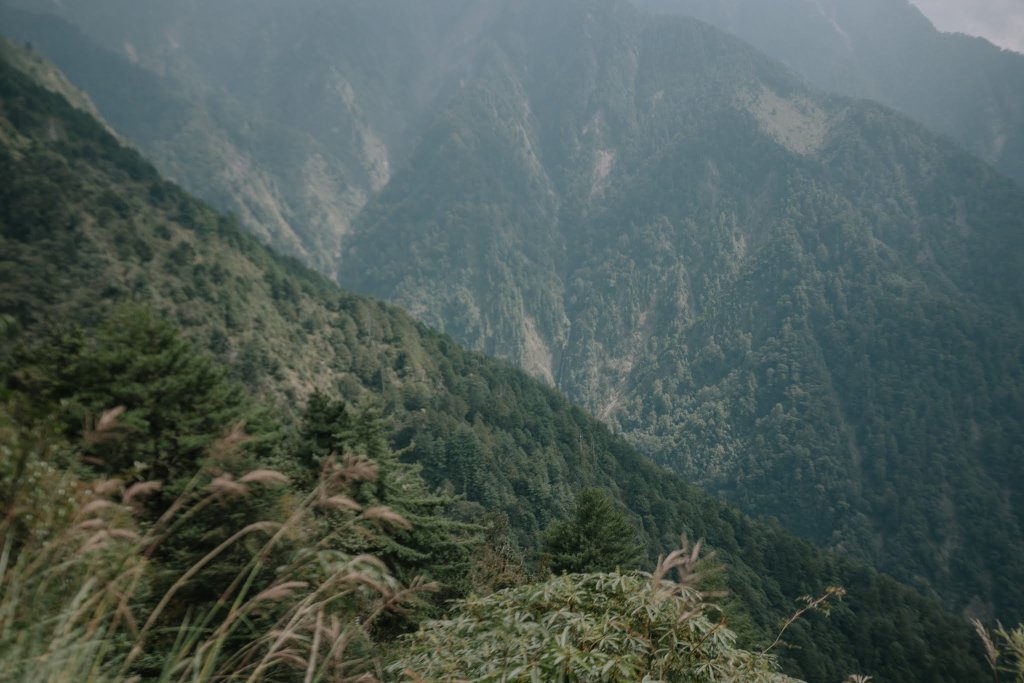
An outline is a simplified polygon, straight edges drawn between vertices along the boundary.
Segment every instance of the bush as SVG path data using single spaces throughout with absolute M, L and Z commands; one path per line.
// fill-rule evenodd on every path
M 483 598 L 474 597 L 458 603 L 450 619 L 431 621 L 401 643 L 404 655 L 388 669 L 395 674 L 405 673 L 411 680 L 542 681 L 721 681 L 730 680 L 783 682 L 793 680 L 777 672 L 773 657 L 737 649 L 735 636 L 720 619 L 709 618 L 715 611 L 694 586 L 698 551 L 684 548 L 662 560 L 653 574 L 640 572 L 561 575 L 539 584 L 504 590 Z

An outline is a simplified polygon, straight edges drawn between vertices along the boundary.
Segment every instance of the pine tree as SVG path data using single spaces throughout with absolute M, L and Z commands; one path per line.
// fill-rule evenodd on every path
M 124 438 L 90 443 L 85 450 L 84 457 L 106 473 L 121 477 L 157 479 L 169 482 L 194 471 L 209 446 L 235 424 L 246 423 L 249 435 L 262 431 L 261 418 L 246 393 L 229 380 L 223 369 L 181 336 L 176 328 L 141 306 L 119 306 L 96 331 L 88 331 L 75 327 L 67 328 L 24 350 L 16 360 L 16 371 L 7 379 L 10 387 L 31 398 L 40 415 L 58 410 L 68 437 L 77 440 L 107 409 L 124 408 L 117 421 Z
M 441 584 L 435 601 L 438 605 L 467 593 L 471 553 L 480 543 L 478 525 L 458 521 L 449 516 L 457 498 L 430 489 L 422 477 L 420 465 L 402 462 L 398 454 L 390 448 L 387 437 L 388 423 L 373 403 L 354 408 L 339 400 L 333 400 L 320 392 L 310 398 L 304 413 L 301 431 L 303 442 L 296 450 L 303 462 L 315 463 L 332 454 L 366 459 L 378 471 L 374 481 L 363 482 L 353 489 L 353 500 L 366 509 L 385 506 L 402 518 L 393 523 L 392 533 L 376 538 L 367 545 L 363 539 L 349 539 L 353 544 L 348 550 L 371 552 L 384 561 L 397 577 L 411 580 L 417 575 Z
M 553 522 L 548 528 L 543 538 L 544 550 L 550 558 L 550 568 L 556 573 L 606 572 L 621 568 L 630 568 L 636 565 L 643 547 L 637 542 L 637 533 L 624 512 L 606 490 L 590 488 L 580 492 L 575 501 L 573 511 L 569 519 Z

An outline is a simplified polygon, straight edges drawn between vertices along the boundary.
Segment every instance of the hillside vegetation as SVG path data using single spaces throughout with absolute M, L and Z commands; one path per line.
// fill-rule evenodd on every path
M 552 8 L 524 2 L 506 10 L 486 52 L 386 188 L 362 213 L 341 262 L 341 282 L 395 302 L 469 346 L 514 362 L 557 388 L 620 431 L 642 451 L 705 489 L 821 544 L 865 560 L 970 614 L 1016 621 L 1024 609 L 1022 512 L 1024 288 L 1024 190 L 924 128 L 878 105 L 819 94 L 743 43 L 693 19 L 650 19 L 620 2 L 567 2 Z
M 51 490 L 67 471 L 71 488 L 108 496 L 91 479 L 118 476 L 125 486 L 156 476 L 170 488 L 156 497 L 148 514 L 158 514 L 180 496 L 207 490 L 230 497 L 271 477 L 241 478 L 270 466 L 289 478 L 294 496 L 317 490 L 316 462 L 331 481 L 384 481 L 334 500 L 350 524 L 369 525 L 390 537 L 404 528 L 382 505 L 411 523 L 411 536 L 352 544 L 364 535 L 352 526 L 326 526 L 323 549 L 341 553 L 302 589 L 322 585 L 362 548 L 390 559 L 384 566 L 401 584 L 380 578 L 364 596 L 368 601 L 400 591 L 419 575 L 434 579 L 452 595 L 468 590 L 457 538 L 486 522 L 485 512 L 504 512 L 509 520 L 508 544 L 535 558 L 540 533 L 572 507 L 576 492 L 588 486 L 607 489 L 624 505 L 650 557 L 678 546 L 680 533 L 704 539 L 726 571 L 713 581 L 730 591 L 725 608 L 744 646 L 767 646 L 803 597 L 821 595 L 840 584 L 848 594 L 827 616 L 814 612 L 785 631 L 786 649 L 778 649 L 785 671 L 812 681 L 836 681 L 855 671 L 885 680 L 974 681 L 984 676 L 978 644 L 966 624 L 926 598 L 865 566 L 818 549 L 773 525 L 755 522 L 650 463 L 604 426 L 528 375 L 461 347 L 388 305 L 344 292 L 294 261 L 274 255 L 223 217 L 160 177 L 137 153 L 120 145 L 96 121 L 2 62 L 0 70 L 0 310 L 12 339 L 4 347 L 6 422 L 27 454 L 5 464 L 38 459 L 36 496 Z M 318 527 L 311 522 L 285 546 L 240 545 L 218 566 L 217 582 L 190 584 L 200 605 L 241 576 L 254 590 L 274 566 L 286 573 L 306 542 L 317 544 Z M 242 505 L 231 515 L 209 516 L 159 559 L 182 572 L 203 548 L 231 534 L 233 523 L 283 522 L 293 504 L 270 497 L 263 505 Z M 204 456 L 240 418 L 254 439 L 240 455 Z M 266 651 L 258 630 L 230 631 L 243 652 Z M 363 609 L 356 600 L 337 618 L 360 634 L 370 627 L 354 617 Z M 369 459 L 374 475 L 357 463 L 326 465 L 332 450 Z M 113 541 L 150 545 L 146 529 L 112 535 Z M 141 609 L 157 609 L 167 585 L 145 591 Z M 270 629 L 297 604 L 286 600 L 261 623 Z M 398 618 L 367 637 L 390 637 L 411 625 Z M 226 664 L 218 635 L 208 650 L 210 668 Z M 49 545 L 44 532 L 38 538 L 44 552 L 73 552 L 75 546 Z M 130 430 L 117 440 L 98 436 L 118 423 Z M 107 595 L 134 595 L 115 584 Z M 136 659 L 140 666 L 161 667 L 160 661 Z M 320 627 L 302 620 L 311 639 Z M 34 452 L 30 444 L 57 444 Z
M 486 6 L 469 12 L 463 0 L 438 0 L 428 5 L 412 0 L 384 3 L 282 3 L 258 1 L 209 3 L 172 2 L 155 5 L 116 1 L 45 6 L 34 2 L 0 4 L 0 33 L 43 51 L 77 86 L 87 91 L 103 115 L 167 176 L 210 203 L 237 216 L 243 226 L 280 251 L 297 256 L 327 275 L 334 275 L 343 240 L 366 200 L 384 186 L 417 133 L 420 118 L 465 58 L 463 41 L 470 42 L 490 13 Z
M 354 289 L 394 302 L 463 345 L 506 359 L 563 392 L 651 457 L 702 487 L 821 545 L 868 562 L 967 615 L 1018 621 L 1024 615 L 1021 481 L 1022 405 L 1022 189 L 952 144 L 880 105 L 815 92 L 782 64 L 698 20 L 645 15 L 623 0 L 387 2 L 166 2 L 159 5 L 122 0 L 44 5 L 10 0 L 0 11 L 4 31 L 43 50 L 88 91 L 102 113 L 172 178 L 238 217 L 239 225 Z M 1022 58 L 975 39 L 940 35 L 905 0 L 745 2 L 642 0 L 645 9 L 697 15 L 752 41 L 818 87 L 877 99 L 916 117 L 1019 180 Z

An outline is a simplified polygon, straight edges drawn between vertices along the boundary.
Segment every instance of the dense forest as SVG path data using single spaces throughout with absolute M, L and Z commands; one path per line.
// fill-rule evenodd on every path
M 782 67 L 732 38 L 694 20 L 652 20 L 619 2 L 577 2 L 544 9 L 526 3 L 506 14 L 486 56 L 430 125 L 406 165 L 361 215 L 341 261 L 341 282 L 393 301 L 467 345 L 510 360 L 554 385 L 621 432 L 640 450 L 751 514 L 775 517 L 788 530 L 879 567 L 973 616 L 1018 621 L 1024 608 L 1022 508 L 1024 302 L 1019 275 L 1024 269 L 1024 190 L 922 127 L 878 105 L 815 93 Z
M 105 118 L 182 186 L 236 215 L 241 226 L 350 287 L 392 301 L 466 346 L 510 361 L 566 394 L 652 458 L 707 490 L 821 545 L 875 565 L 965 615 L 1017 622 L 1024 611 L 1021 502 L 1022 381 L 1021 221 L 1024 205 L 1021 188 L 950 143 L 882 106 L 823 94 L 803 83 L 877 99 L 912 115 L 1020 179 L 1020 57 L 977 40 L 939 34 L 906 1 L 749 3 L 637 0 L 643 9 L 694 14 L 735 32 L 786 64 L 692 18 L 652 18 L 622 1 L 397 0 L 389 3 L 251 2 L 149 4 L 118 0 L 52 5 L 8 0 L 0 9 L 3 31 L 38 46 L 84 88 Z
M 656 671 L 666 680 L 782 680 L 771 654 L 787 674 L 813 681 L 839 681 L 854 673 L 901 681 L 978 681 L 986 675 L 981 641 L 958 615 L 861 563 L 824 551 L 770 523 L 756 522 L 648 461 L 598 421 L 522 371 L 461 347 L 387 304 L 350 294 L 291 259 L 275 255 L 225 217 L 184 193 L 87 114 L 3 61 L 0 65 L 0 279 L 3 527 L 0 670 L 12 680 L 122 680 L 133 675 L 165 680 L 271 677 L 290 680 L 466 676 L 470 678 L 623 680 Z M 623 564 L 610 573 L 586 547 L 572 548 L 572 525 L 595 516 L 636 530 L 636 547 L 610 546 Z M 708 561 L 680 541 L 682 533 L 713 551 Z M 531 615 L 557 604 L 566 606 L 526 628 Z M 551 564 L 588 573 L 551 575 Z M 431 640 L 453 628 L 446 648 Z

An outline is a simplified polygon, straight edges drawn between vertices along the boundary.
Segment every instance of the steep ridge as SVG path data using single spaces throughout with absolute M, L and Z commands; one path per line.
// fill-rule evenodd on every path
M 394 301 L 471 347 L 511 360 L 550 382 L 626 434 L 635 445 L 700 485 L 817 542 L 864 559 L 972 614 L 1017 619 L 1024 609 L 1020 558 L 1024 552 L 1020 496 L 1024 366 L 1021 362 L 1024 192 L 993 170 L 921 127 L 878 105 L 823 95 L 737 40 L 693 19 L 648 19 L 621 2 L 514 3 L 496 23 L 488 49 L 387 188 L 363 211 L 341 263 L 342 283 Z
M 411 0 L 387 3 L 262 2 L 200 3 L 178 0 L 157 5 L 113 0 L 94 3 L 0 3 L 0 32 L 40 49 L 95 101 L 101 113 L 155 162 L 160 170 L 194 193 L 238 217 L 242 225 L 279 250 L 293 254 L 331 277 L 351 222 L 372 195 L 385 185 L 417 132 L 420 119 L 475 50 L 477 34 L 492 19 L 494 2 L 447 0 L 428 4 Z
M 995 46 L 981 38 L 939 33 L 908 0 L 785 0 L 769 3 L 752 0 L 633 0 L 637 6 L 653 11 L 695 17 L 735 34 L 794 69 L 815 86 L 844 95 L 874 99 L 907 114 L 946 135 L 1019 182 L 1024 180 L 1024 56 Z
M 488 508 L 507 511 L 526 544 L 548 520 L 563 514 L 573 491 L 591 484 L 610 488 L 630 509 L 653 553 L 667 547 L 681 530 L 708 540 L 729 567 L 728 580 L 735 601 L 749 616 L 751 637 L 764 642 L 790 610 L 794 596 L 816 593 L 838 581 L 850 594 L 827 619 L 815 614 L 786 631 L 793 648 L 783 654 L 786 669 L 811 681 L 839 680 L 852 671 L 875 675 L 879 680 L 974 681 L 984 676 L 978 645 L 966 625 L 933 602 L 860 564 L 826 553 L 772 525 L 757 523 L 692 488 L 643 459 L 622 440 L 552 390 L 497 361 L 464 350 L 390 306 L 345 292 L 290 259 L 276 256 L 224 218 L 164 180 L 137 153 L 118 144 L 96 121 L 0 61 L 0 314 L 14 316 L 31 336 L 44 325 L 100 320 L 116 302 L 137 301 L 159 311 L 224 360 L 253 390 L 285 411 L 294 410 L 314 386 L 352 400 L 377 399 L 396 425 L 395 444 L 424 466 L 428 474 Z
M 105 123 L 88 94 L 71 83 L 53 64 L 30 49 L 17 45 L 6 39 L 0 37 L 0 53 L 11 66 L 28 76 L 35 82 L 47 89 L 62 96 L 74 107 L 88 113 L 94 118 L 103 123 L 109 132 L 116 137 L 117 133 L 110 125 Z
M 193 101 L 218 102 L 219 138 L 242 135 L 230 151 L 188 125 L 162 144 L 140 145 L 190 188 L 226 188 L 220 206 L 239 206 L 235 171 L 262 148 L 263 197 L 305 196 L 308 210 L 236 211 L 244 225 L 351 286 L 394 301 L 467 345 L 507 359 L 561 389 L 648 453 L 704 487 L 824 545 L 872 562 L 968 614 L 1019 619 L 1022 602 L 1020 471 L 1020 193 L 991 170 L 884 108 L 814 93 L 778 64 L 696 21 L 650 20 L 616 1 L 568 2 L 317 3 L 198 3 L 181 0 L 156 6 L 119 0 L 20 4 L 62 15 L 151 79 L 156 72 Z M 908 76 L 892 65 L 959 61 L 949 40 L 991 51 L 983 42 L 938 36 L 905 4 L 795 5 L 809 25 L 823 27 L 839 57 L 815 58 L 826 72 L 848 49 L 898 79 L 887 86 L 929 107 L 989 141 L 975 148 L 992 160 L 989 125 L 1014 123 L 1015 55 L 1001 54 L 997 77 L 985 66 L 964 102 L 984 103 L 993 121 L 942 104 L 944 93 L 963 91 Z M 39 44 L 74 67 L 86 51 L 50 28 L 37 32 Z M 131 125 L 152 120 L 146 110 L 122 108 L 104 68 L 93 76 Z M 367 149 L 387 148 L 387 183 L 372 183 Z M 343 196 L 345 217 L 320 224 L 313 214 Z M 330 168 L 310 177 L 303 139 Z M 869 18 L 898 7 L 896 18 L 872 34 Z M 840 68 L 836 80 L 867 82 Z M 913 61 L 888 51 L 908 45 Z
M 88 93 L 101 113 L 124 135 L 153 158 L 164 173 L 216 205 L 235 214 L 248 229 L 276 248 L 326 268 L 352 215 L 357 212 L 366 196 L 344 167 L 307 134 L 270 122 L 228 95 L 191 89 L 172 76 L 159 74 L 95 44 L 79 30 L 57 18 L 26 13 L 0 5 L 0 19 L 4 32 L 42 51 L 69 75 L 74 83 Z

